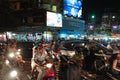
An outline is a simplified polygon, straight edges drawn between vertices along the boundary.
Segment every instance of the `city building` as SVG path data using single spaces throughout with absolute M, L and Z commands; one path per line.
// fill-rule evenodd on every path
M 120 19 L 120 10 L 108 8 L 106 8 L 103 15 L 102 16 L 102 23 L 101 24 L 102 28 L 101 26 L 102 31 L 110 33 L 110 32 L 118 34 L 119 33 L 120 33 L 119 29 L 120 31 L 120 21 L 119 23 Z
M 44 34 L 42 35 L 47 37 L 44 37 L 45 39 L 49 37 L 49 35 L 51 39 L 50 39 L 51 41 L 54 37 L 54 35 L 52 35 L 52 32 L 57 30 L 56 26 L 55 28 L 51 27 L 47 27 L 48 25 L 47 26 L 48 21 L 47 23 L 47 18 L 49 15 L 50 17 L 52 13 L 53 14 L 56 15 L 52 17 L 54 17 L 58 14 L 56 13 L 60 14 L 61 9 L 60 6 L 61 0 L 59 0 L 59 3 L 58 0 L 8 0 L 9 2 L 9 7 L 13 10 L 15 11 L 13 12 L 17 19 L 16 18 L 15 24 L 17 21 L 17 31 L 16 29 L 17 34 L 21 33 L 20 34 L 26 33 L 24 34 L 33 34 L 33 35 L 37 33 L 42 34 Z M 49 14 L 48 16 L 48 12 L 51 12 L 50 16 Z M 51 21 L 55 22 L 52 20 L 51 20 Z M 46 34 L 49 33 L 51 34 Z
M 90 37 L 90 38 L 99 39 L 103 39 L 107 40 L 110 39 L 115 39 L 116 40 L 120 38 L 120 21 L 119 23 L 120 19 L 120 10 L 118 9 L 110 8 L 106 8 L 103 13 L 101 17 L 100 16 L 101 21 L 98 25 L 98 23 L 94 23 L 97 25 L 94 26 L 90 24 L 94 21 L 92 20 L 93 21 L 89 20 L 87 21 L 89 21 L 86 26 L 87 26 L 87 30 Z
M 10 38 L 20 38 L 17 40 L 26 41 L 28 40 L 25 38 L 29 38 L 29 41 L 34 41 L 36 38 L 37 35 L 37 39 L 43 39 L 44 37 L 44 41 L 61 38 L 60 36 L 59 36 L 62 30 L 64 30 L 66 31 L 68 36 L 66 36 L 70 39 L 71 37 L 77 39 L 75 38 L 80 38 L 84 31 L 84 26 L 85 21 L 83 20 L 82 19 L 82 0 L 71 0 L 73 1 L 67 0 L 1 0 L 4 1 L 6 4 L 6 1 L 9 5 L 7 6 L 12 13 L 11 14 L 15 17 L 13 20 L 14 24 L 16 24 L 16 26 L 12 26 L 16 28 L 14 29 L 16 30 L 12 31 L 12 27 L 10 30 L 13 32 L 6 32 L 5 35 Z

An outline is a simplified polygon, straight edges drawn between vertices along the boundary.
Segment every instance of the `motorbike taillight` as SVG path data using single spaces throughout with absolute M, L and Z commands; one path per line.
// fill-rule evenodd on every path
M 46 70 L 46 76 L 53 77 L 55 76 L 54 70 L 53 70 L 49 68 L 49 69 Z

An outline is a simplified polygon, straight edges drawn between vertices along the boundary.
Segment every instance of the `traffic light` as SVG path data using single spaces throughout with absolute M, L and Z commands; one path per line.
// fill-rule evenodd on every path
M 91 19 L 95 19 L 95 15 L 91 15 Z

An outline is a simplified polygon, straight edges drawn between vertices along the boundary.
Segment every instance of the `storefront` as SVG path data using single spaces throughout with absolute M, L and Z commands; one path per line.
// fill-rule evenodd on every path
M 78 39 L 83 38 L 81 37 L 85 34 L 84 31 L 85 21 L 77 19 L 67 18 L 63 18 L 63 26 L 60 30 L 59 38 L 62 39 L 66 39 L 64 40 L 68 39 L 66 40 L 71 39 Z
M 28 42 L 43 41 L 46 42 L 47 41 L 51 41 L 53 38 L 52 33 L 49 31 L 44 31 L 43 33 L 39 32 L 33 32 L 35 33 L 29 32 L 15 32 L 17 33 L 13 32 L 15 33 L 11 32 L 6 32 L 6 33 L 5 37 L 6 35 L 8 39 L 14 39 L 21 42 L 21 41 L 25 42 L 29 41 Z M 6 39 L 5 38 L 5 40 L 6 40 Z

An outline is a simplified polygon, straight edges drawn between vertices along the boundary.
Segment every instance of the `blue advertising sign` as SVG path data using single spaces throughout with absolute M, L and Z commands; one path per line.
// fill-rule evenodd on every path
M 63 4 L 64 4 L 63 7 L 63 15 L 65 15 L 78 18 L 82 18 L 82 0 L 62 0 L 64 1 Z

